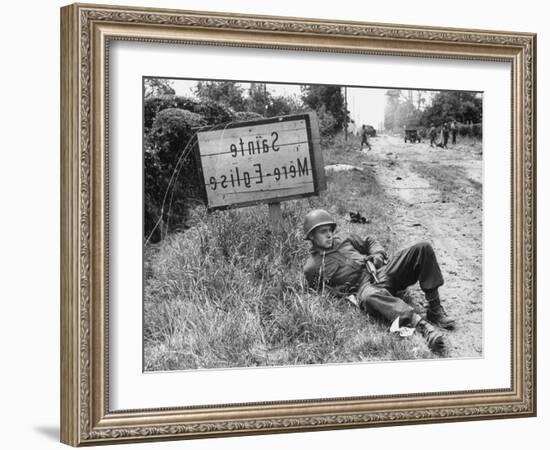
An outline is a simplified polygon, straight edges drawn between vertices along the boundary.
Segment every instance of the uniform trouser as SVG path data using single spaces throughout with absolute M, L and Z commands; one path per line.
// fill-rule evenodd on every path
M 400 325 L 415 325 L 413 319 L 415 315 L 413 308 L 395 294 L 418 282 L 423 291 L 433 293 L 444 281 L 433 249 L 429 243 L 422 242 L 403 250 L 391 258 L 386 265 L 377 270 L 378 284 L 368 278 L 360 286 L 357 293 L 359 304 L 361 308 L 371 314 L 380 316 L 392 323 L 398 316 Z

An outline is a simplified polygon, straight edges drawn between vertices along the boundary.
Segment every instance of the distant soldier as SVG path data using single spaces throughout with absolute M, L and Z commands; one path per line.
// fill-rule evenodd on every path
M 451 124 L 451 128 L 452 142 L 453 145 L 456 145 L 456 140 L 458 129 L 456 120 L 453 120 Z
M 434 147 L 435 143 L 436 145 L 436 140 L 437 132 L 436 128 L 433 122 L 432 121 L 429 131 L 430 143 L 430 147 Z
M 429 243 L 422 242 L 405 249 L 388 259 L 386 252 L 373 236 L 362 238 L 354 234 L 339 235 L 334 233 L 336 225 L 329 213 L 323 210 L 314 210 L 306 215 L 304 223 L 304 237 L 312 242 L 311 254 L 304 267 L 305 276 L 309 287 L 318 291 L 325 288 L 337 295 L 356 294 L 357 304 L 361 309 L 378 316 L 392 323 L 398 319 L 398 326 L 418 329 L 425 338 L 430 349 L 435 352 L 443 351 L 445 346 L 443 336 L 431 323 L 447 329 L 454 329 L 454 320 L 448 318 L 440 302 L 438 289 L 444 282 L 434 251 Z M 412 307 L 396 296 L 396 292 L 404 290 L 418 281 L 428 301 L 428 306 L 426 320 L 416 313 Z
M 362 151 L 364 143 L 368 148 L 368 151 L 372 149 L 368 141 L 368 130 L 365 124 L 362 125 L 361 134 L 361 144 L 360 151 L 361 149 Z
M 442 134 L 443 148 L 448 148 L 447 146 L 449 138 L 449 132 L 450 134 L 449 126 L 447 122 L 445 122 L 442 128 Z

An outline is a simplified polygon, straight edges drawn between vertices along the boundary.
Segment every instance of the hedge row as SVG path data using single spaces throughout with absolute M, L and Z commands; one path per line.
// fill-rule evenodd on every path
M 163 238 L 168 231 L 185 226 L 187 210 L 193 202 L 200 201 L 202 189 L 194 156 L 195 136 L 198 127 L 209 125 L 216 125 L 242 119 L 242 114 L 235 114 L 230 108 L 212 101 L 201 101 L 179 96 L 165 95 L 146 99 L 144 109 L 144 239 L 155 242 Z

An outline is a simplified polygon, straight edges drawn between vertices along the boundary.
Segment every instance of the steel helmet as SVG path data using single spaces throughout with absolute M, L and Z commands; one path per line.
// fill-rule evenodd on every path
M 303 230 L 304 232 L 304 238 L 307 239 L 310 233 L 316 228 L 320 226 L 327 225 L 332 225 L 334 230 L 337 225 L 332 218 L 332 216 L 326 211 L 321 209 L 317 209 L 312 211 L 307 214 L 304 220 Z

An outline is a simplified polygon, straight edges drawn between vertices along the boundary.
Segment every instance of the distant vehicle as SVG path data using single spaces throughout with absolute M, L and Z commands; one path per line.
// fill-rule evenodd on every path
M 405 129 L 404 143 L 405 142 L 413 142 L 411 143 L 421 142 L 421 138 L 416 128 L 407 128 L 409 129 Z

